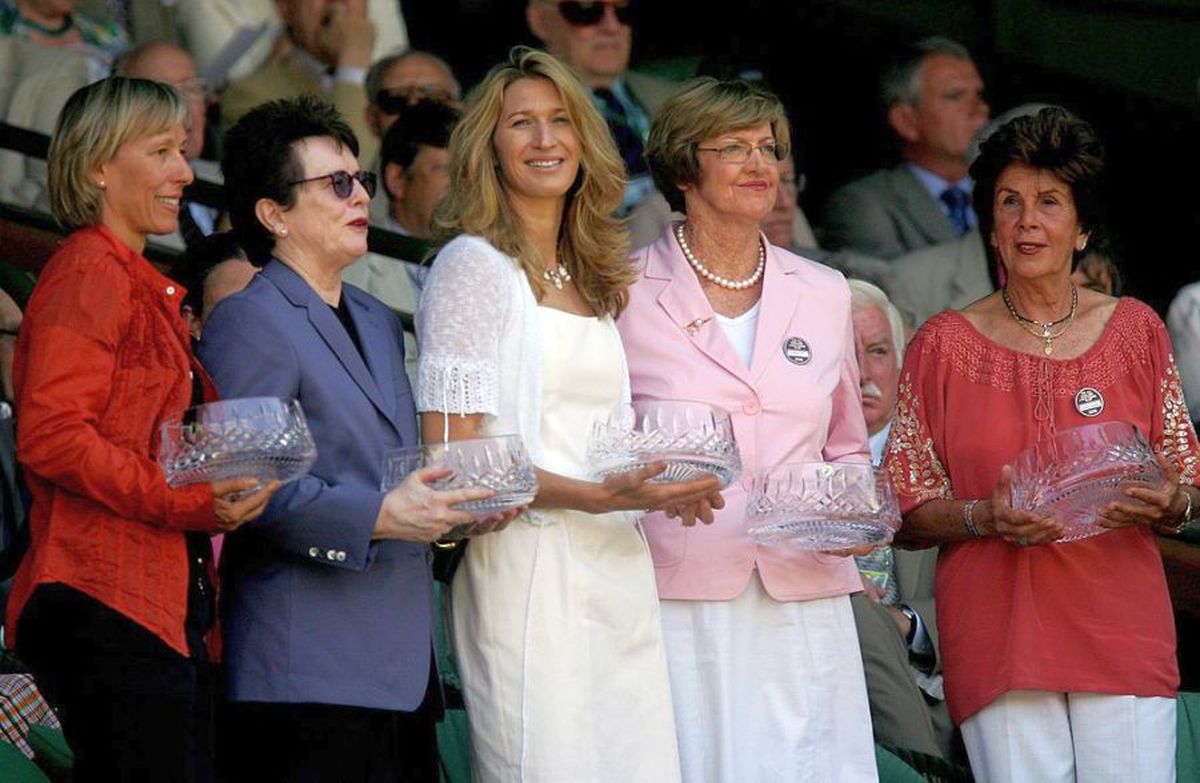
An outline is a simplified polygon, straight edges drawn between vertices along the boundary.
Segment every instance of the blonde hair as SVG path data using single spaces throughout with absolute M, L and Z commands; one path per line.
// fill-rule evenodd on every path
M 583 297 L 597 314 L 618 315 L 626 303 L 628 287 L 636 275 L 628 259 L 628 234 L 613 214 L 620 204 L 625 182 L 624 165 L 617 153 L 608 128 L 581 83 L 565 65 L 545 52 L 516 46 L 506 62 L 494 67 L 469 97 L 465 113 L 449 139 L 450 188 L 435 213 L 434 229 L 443 241 L 463 232 L 481 236 L 502 252 L 517 259 L 539 300 L 545 293 L 542 259 L 527 239 L 520 219 L 506 193 L 492 139 L 500 118 L 506 87 L 525 78 L 545 79 L 557 87 L 569 119 L 580 140 L 580 166 L 576 181 L 567 194 L 560 234 L 560 262 L 567 268 Z
M 646 155 L 655 184 L 675 211 L 686 212 L 686 205 L 678 184 L 697 184 L 701 171 L 695 149 L 705 140 L 721 134 L 737 131 L 768 123 L 774 135 L 778 159 L 786 158 L 790 150 L 790 128 L 783 105 L 775 95 L 763 87 L 740 80 L 720 80 L 710 77 L 699 77 L 688 82 L 662 106 L 652 125 L 646 149 Z
M 48 183 L 51 212 L 61 225 L 69 229 L 98 224 L 101 219 L 101 189 L 92 175 L 96 167 L 111 161 L 125 143 L 187 124 L 190 115 L 187 103 L 174 88 L 164 83 L 137 78 L 111 77 L 81 88 L 72 94 L 59 115 L 48 152 Z

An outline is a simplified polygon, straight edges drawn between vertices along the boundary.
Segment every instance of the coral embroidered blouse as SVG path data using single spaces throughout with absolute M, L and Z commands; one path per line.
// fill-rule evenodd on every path
M 987 498 L 1003 466 L 1030 445 L 1061 430 L 1091 422 L 1127 421 L 1173 464 L 1183 482 L 1197 483 L 1198 444 L 1187 414 L 1165 326 L 1148 306 L 1129 298 L 1120 300 L 1097 342 L 1081 356 L 1060 361 L 1010 350 L 985 338 L 958 312 L 946 311 L 929 320 L 914 337 L 906 353 L 886 462 L 905 513 L 932 499 Z M 937 611 L 948 708 L 958 724 L 1013 689 L 1174 697 L 1178 684 L 1174 622 L 1159 551 L 1153 533 L 1144 526 L 1116 530 L 1075 542 L 1020 548 L 995 538 L 942 545 L 936 572 Z M 1075 395 L 1088 386 L 1101 394 L 1104 409 L 1090 419 L 1076 410 Z
M 188 332 L 178 310 L 184 291 L 102 226 L 74 232 L 53 256 L 41 274 L 24 317 L 14 359 L 14 383 L 17 399 L 17 451 L 31 495 L 31 545 L 16 575 L 7 610 L 10 644 L 14 639 L 23 606 L 39 583 L 64 583 L 104 603 L 148 629 L 182 655 L 189 654 L 184 629 L 187 610 L 188 560 L 184 531 L 208 531 L 216 528 L 211 484 L 171 489 L 156 461 L 159 423 L 191 404 L 191 372 L 200 373 L 208 397 L 214 397 L 211 384 L 191 353 Z

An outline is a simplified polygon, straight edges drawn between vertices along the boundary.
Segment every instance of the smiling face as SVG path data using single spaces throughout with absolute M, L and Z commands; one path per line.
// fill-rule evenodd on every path
M 149 234 L 170 234 L 176 230 L 183 188 L 192 181 L 193 175 L 186 158 L 187 131 L 181 124 L 166 131 L 130 140 L 120 147 L 113 159 L 95 168 L 93 176 L 102 189 L 101 204 L 101 223 L 110 229 L 132 248 L 140 252 Z
M 295 259 L 305 259 L 313 267 L 342 270 L 367 252 L 368 205 L 369 198 L 363 186 L 354 179 L 350 196 L 344 199 L 335 194 L 332 183 L 327 177 L 296 185 L 296 200 L 294 206 L 279 215 L 280 224 L 287 227 L 287 236 L 277 239 L 276 247 L 282 255 Z M 296 143 L 295 150 L 303 170 L 303 179 L 321 177 L 341 170 L 354 175 L 360 170 L 357 160 L 348 148 L 340 147 L 330 136 L 309 137 Z M 264 221 L 269 230 L 280 227 Z
M 527 8 L 527 21 L 532 32 L 545 44 L 546 50 L 573 68 L 583 83 L 591 88 L 609 87 L 628 69 L 632 39 L 632 26 L 619 22 L 610 2 L 604 5 L 603 15 L 597 24 L 576 26 L 566 21 L 559 10 L 557 0 L 533 0 Z
M 769 122 L 760 125 L 728 132 L 704 139 L 697 147 L 708 149 L 696 151 L 699 164 L 698 182 L 678 185 L 684 195 L 689 221 L 715 221 L 760 224 L 771 211 L 775 203 L 779 181 L 778 160 L 760 150 L 753 151 L 745 163 L 732 163 L 721 160 L 717 152 L 706 151 L 740 143 L 754 147 L 775 141 Z
M 1082 247 L 1087 237 L 1080 224 L 1070 186 L 1051 172 L 1014 162 L 1005 168 L 997 180 L 994 192 L 993 218 L 994 224 L 990 239 L 1010 275 L 1025 278 L 1032 278 L 1052 274 L 1069 276 L 1073 253 Z
M 557 88 L 549 80 L 540 78 L 522 78 L 509 85 L 505 90 L 499 119 L 493 135 L 493 146 L 505 190 L 515 203 L 540 201 L 549 199 L 561 202 L 575 181 L 580 166 L 580 142 Z
M 860 383 L 863 411 L 869 434 L 874 434 L 883 429 L 891 418 L 896 401 L 900 368 L 895 341 L 888 318 L 878 306 L 868 306 L 854 310 L 852 317 L 857 361 L 860 369 Z

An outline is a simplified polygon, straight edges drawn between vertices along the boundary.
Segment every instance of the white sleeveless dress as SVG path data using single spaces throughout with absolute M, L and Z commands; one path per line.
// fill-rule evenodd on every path
M 471 728 L 475 775 L 478 781 L 657 783 L 680 780 L 674 722 L 652 561 L 632 513 L 593 514 L 552 509 L 538 514 L 539 525 L 520 518 L 503 531 L 472 540 L 452 588 L 454 641 Z M 542 385 L 539 467 L 572 478 L 589 479 L 585 453 L 592 422 L 621 403 L 627 375 L 622 346 L 610 320 L 579 316 L 540 306 Z

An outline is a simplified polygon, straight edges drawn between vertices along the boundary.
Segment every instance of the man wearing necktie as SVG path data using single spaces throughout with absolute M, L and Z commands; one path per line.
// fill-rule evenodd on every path
M 824 215 L 823 242 L 833 249 L 845 248 L 891 260 L 908 252 L 958 240 L 978 224 L 970 199 L 973 185 L 968 175 L 968 146 L 971 139 L 988 121 L 989 108 L 983 97 L 984 84 L 967 50 L 957 43 L 944 38 L 928 38 L 907 49 L 883 78 L 882 88 L 887 121 L 899 143 L 902 163 L 845 185 L 831 196 Z
M 669 82 L 629 71 L 636 0 L 529 0 L 525 11 L 528 27 L 550 53 L 572 67 L 583 83 L 592 90 L 594 102 L 605 118 L 627 169 L 628 181 L 619 216 L 629 217 L 632 243 L 634 249 L 655 240 L 670 219 L 670 210 L 653 185 L 644 156 L 644 146 L 653 116 L 676 88 Z

